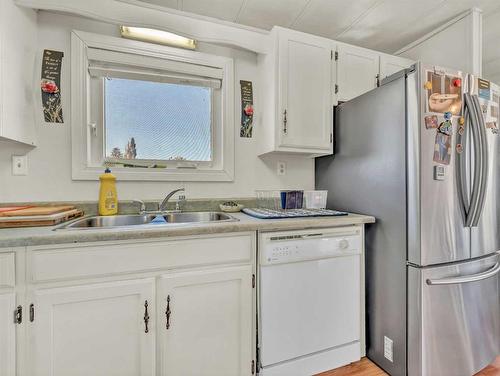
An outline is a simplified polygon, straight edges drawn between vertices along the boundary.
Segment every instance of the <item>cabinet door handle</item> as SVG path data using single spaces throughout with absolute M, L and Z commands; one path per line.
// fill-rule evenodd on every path
M 22 322 L 23 315 L 22 312 L 22 307 L 23 306 L 19 305 L 14 312 L 14 323 L 17 324 L 21 324 Z
M 170 295 L 168 295 L 167 298 L 167 305 L 165 313 L 166 315 L 166 329 L 167 331 L 170 327 L 170 318 L 171 314 L 170 303 Z
M 287 134 L 287 110 L 285 109 L 283 113 L 283 133 L 286 134 Z
M 144 314 L 145 334 L 149 332 L 148 325 L 150 317 L 149 318 L 148 309 L 148 301 L 146 300 L 144 304 L 145 311 Z

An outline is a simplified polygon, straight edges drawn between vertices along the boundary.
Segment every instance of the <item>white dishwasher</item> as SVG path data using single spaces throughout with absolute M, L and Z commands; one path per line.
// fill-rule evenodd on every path
M 259 356 L 260 374 L 266 376 L 295 376 L 310 375 L 338 367 L 360 359 L 361 353 L 361 286 L 362 228 L 355 226 L 313 230 L 261 233 L 259 240 Z

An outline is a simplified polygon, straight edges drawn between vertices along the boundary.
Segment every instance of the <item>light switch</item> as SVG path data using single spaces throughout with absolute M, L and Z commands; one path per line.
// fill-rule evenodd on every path
M 12 156 L 12 174 L 18 176 L 24 176 L 28 174 L 28 160 L 27 155 L 23 156 Z

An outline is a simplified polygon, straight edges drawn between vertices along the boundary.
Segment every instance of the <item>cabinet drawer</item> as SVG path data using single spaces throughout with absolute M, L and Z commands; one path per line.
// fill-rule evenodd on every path
M 108 244 L 104 243 L 78 246 L 70 245 L 30 249 L 29 256 L 28 275 L 31 282 L 40 282 L 69 279 L 86 278 L 135 272 L 133 273 L 170 269 L 221 264 L 251 263 L 252 259 L 255 237 L 253 233 L 227 236 L 215 236 L 199 238 L 179 238 L 167 241 L 153 242 L 139 242 L 135 243 L 125 242 Z
M 7 253 L 0 253 L 0 288 L 13 287 L 15 286 L 15 252 L 9 252 Z

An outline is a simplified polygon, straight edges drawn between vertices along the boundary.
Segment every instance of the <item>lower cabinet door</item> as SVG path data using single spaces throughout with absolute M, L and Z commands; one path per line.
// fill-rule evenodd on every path
M 159 282 L 158 307 L 158 326 L 160 342 L 161 375 L 202 376 L 206 375 L 225 376 L 250 375 L 252 371 L 252 327 L 253 311 L 252 270 L 251 266 L 223 268 L 215 270 L 174 273 L 162 276 Z
M 16 325 L 14 322 L 15 300 L 15 293 L 9 293 L 7 294 L 0 294 L 0 376 L 14 376 L 16 367 L 15 365 L 16 361 Z
M 33 294 L 34 314 L 27 312 L 25 316 L 29 316 L 32 370 L 29 374 L 35 376 L 147 376 L 153 376 L 155 372 L 155 328 L 154 324 L 155 310 L 155 279 L 147 279 L 123 281 L 77 286 L 34 290 Z

